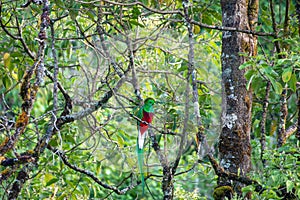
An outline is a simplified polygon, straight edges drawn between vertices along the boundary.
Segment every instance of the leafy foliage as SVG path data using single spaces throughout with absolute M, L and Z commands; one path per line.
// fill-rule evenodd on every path
M 29 177 L 19 194 L 19 198 L 36 199 L 141 199 L 142 189 L 139 185 L 139 176 L 135 147 L 137 134 L 136 127 L 136 120 L 132 115 L 143 99 L 151 97 L 156 100 L 153 130 L 158 139 L 158 143 L 169 164 L 173 164 L 178 155 L 181 136 L 184 132 L 184 122 L 187 116 L 187 137 L 177 170 L 174 175 L 175 199 L 211 199 L 217 179 L 212 167 L 201 154 L 198 159 L 195 137 L 197 130 L 197 122 L 192 101 L 186 102 L 187 98 L 193 99 L 192 93 L 186 93 L 186 84 L 191 84 L 189 69 L 189 34 L 186 21 L 182 15 L 182 1 L 130 1 L 126 3 L 103 1 L 68 1 L 56 0 L 50 2 L 49 22 L 53 29 L 53 36 L 49 27 L 46 32 L 44 55 L 42 61 L 45 72 L 42 83 L 36 88 L 38 92 L 30 113 L 28 125 L 13 147 L 0 157 L 1 164 L 0 189 L 3 198 L 7 198 L 22 169 L 27 170 Z M 288 91 L 288 117 L 287 126 L 293 125 L 296 121 L 297 106 L 296 101 L 300 74 L 299 39 L 296 35 L 296 18 L 292 16 L 289 37 L 273 39 L 268 43 L 261 39 L 261 47 L 257 56 L 249 59 L 240 69 L 247 69 L 248 89 L 253 89 L 255 96 L 255 103 L 253 107 L 253 155 L 254 171 L 250 176 L 264 186 L 264 192 L 255 192 L 255 186 L 244 187 L 244 192 L 252 191 L 257 199 L 274 199 L 288 195 L 294 195 L 300 198 L 299 177 L 299 169 L 293 167 L 299 164 L 299 155 L 296 151 L 299 145 L 293 136 L 283 148 L 274 149 L 280 110 L 280 95 L 285 87 Z M 20 94 L 26 75 L 39 59 L 38 49 L 41 44 L 39 37 L 44 12 L 43 5 L 36 4 L 32 0 L 29 6 L 24 6 L 25 1 L 1 1 L 0 66 L 0 133 L 0 150 L 13 134 L 17 132 L 15 124 L 20 117 L 25 106 Z M 202 121 L 209 145 L 216 147 L 220 126 L 221 104 L 221 31 L 193 25 L 194 63 L 197 85 L 199 107 Z M 163 195 L 162 186 L 163 169 L 158 156 L 152 148 L 152 141 L 148 139 L 145 146 L 146 183 L 149 190 L 144 198 L 160 199 Z M 221 19 L 219 1 L 190 1 L 189 10 L 190 16 L 193 20 L 210 25 L 221 25 Z M 262 103 L 267 82 L 271 83 L 267 123 L 267 150 L 263 153 L 268 165 L 264 168 L 261 163 L 259 138 Z M 260 17 L 261 31 L 272 32 L 268 6 L 265 2 L 261 2 Z M 272 50 L 276 41 L 285 46 L 284 51 L 274 54 Z M 2 160 L 20 158 L 10 166 L 4 166 Z M 39 147 L 46 143 L 45 137 L 49 135 L 49 130 L 53 130 L 44 151 L 40 151 Z M 72 107 L 71 112 L 65 115 L 68 100 L 67 95 L 71 99 Z M 38 78 L 35 71 L 29 83 L 33 86 Z M 66 118 L 71 120 L 58 127 L 55 126 Z M 124 193 L 118 194 L 117 190 L 129 189 Z M 115 190 L 105 186 L 116 186 Z M 56 69 L 59 75 L 55 78 Z

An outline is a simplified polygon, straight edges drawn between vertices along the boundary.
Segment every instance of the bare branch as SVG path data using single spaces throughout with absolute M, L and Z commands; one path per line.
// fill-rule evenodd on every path
M 233 27 L 218 26 L 214 25 L 209 25 L 199 22 L 192 20 L 191 19 L 191 23 L 199 26 L 203 28 L 213 29 L 223 31 L 229 31 L 245 33 L 254 35 L 263 36 L 273 36 L 274 38 L 275 34 L 274 33 L 270 33 L 258 32 L 250 30 L 245 30 Z
M 63 95 L 65 99 L 65 105 L 64 110 L 61 115 L 61 116 L 65 116 L 71 113 L 72 108 L 72 106 L 73 108 L 72 103 L 73 105 L 71 97 L 69 95 L 60 83 L 60 82 L 57 81 L 57 85 L 60 91 Z M 47 69 L 46 71 L 45 69 L 46 76 L 52 80 L 54 83 L 54 78 Z
M 272 25 L 274 33 L 274 39 L 278 39 L 278 30 L 276 21 L 275 16 L 274 7 L 273 0 L 269 0 L 269 4 L 271 12 Z M 276 47 L 276 50 L 278 54 L 281 52 L 281 48 L 278 40 L 274 40 L 276 41 L 274 42 Z M 278 56 L 281 57 L 281 56 L 282 55 Z

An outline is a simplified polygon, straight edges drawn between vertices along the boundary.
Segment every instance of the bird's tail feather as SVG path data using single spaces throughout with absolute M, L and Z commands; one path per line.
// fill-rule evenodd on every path
M 144 158 L 143 153 L 143 149 L 140 149 L 138 144 L 137 143 L 137 148 L 138 164 L 139 169 L 141 176 L 142 190 L 142 194 L 144 197 L 145 187 L 144 173 L 143 170 L 143 159 L 144 161 L 143 156 Z

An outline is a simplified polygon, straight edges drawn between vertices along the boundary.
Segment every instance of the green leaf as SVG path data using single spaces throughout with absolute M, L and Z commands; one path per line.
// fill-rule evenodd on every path
M 241 65 L 239 67 L 240 70 L 244 69 L 251 66 L 252 64 L 252 62 L 246 62 Z
M 277 77 L 278 76 L 278 72 L 277 74 L 274 69 L 270 66 L 267 66 L 263 68 L 263 70 L 265 73 L 265 75 L 268 75 L 273 77 Z
M 118 145 L 119 143 L 120 147 L 124 147 L 124 140 L 121 136 L 117 135 L 116 134 Z
M 72 143 L 70 144 L 75 144 L 76 142 L 73 135 L 66 135 L 65 137 L 65 141 L 68 142 Z
M 261 87 L 262 89 L 262 85 L 263 81 L 262 78 L 258 76 L 254 76 L 252 79 L 251 86 L 255 94 L 256 92 L 256 95 L 259 91 Z
M 90 190 L 88 186 L 85 184 L 81 184 L 81 186 L 83 190 L 83 194 L 85 195 L 89 195 L 90 194 Z
M 277 94 L 281 94 L 283 89 L 282 85 L 278 82 L 277 81 L 274 87 L 275 91 Z
M 95 15 L 96 14 L 91 11 L 89 9 L 86 13 L 90 19 L 92 19 L 94 22 Z
M 11 57 L 9 53 L 5 53 L 3 56 L 4 66 L 8 68 L 9 68 L 9 69 L 11 73 L 10 65 L 11 67 Z
M 50 180 L 46 183 L 46 187 L 51 185 L 59 180 L 58 178 L 54 178 Z
M 144 25 L 134 20 L 129 20 L 129 22 L 130 24 L 142 27 L 146 27 Z
M 63 1 L 59 0 L 56 0 L 55 2 L 58 7 L 64 9 L 65 9 L 65 5 L 64 5 Z
M 285 69 L 284 70 L 282 74 L 282 79 L 284 83 L 285 81 L 285 83 L 289 81 L 291 77 L 293 69 L 294 68 L 290 67 Z
M 12 82 L 11 78 L 6 75 L 4 75 L 2 81 L 4 85 L 4 86 L 6 89 L 10 88 L 11 84 L 12 86 Z
M 281 65 L 285 63 L 284 62 L 288 59 L 285 58 L 283 59 L 278 59 L 277 61 L 277 65 Z
M 288 83 L 289 88 L 290 88 L 294 91 L 292 92 L 296 92 L 296 89 L 297 79 L 295 74 L 292 74 L 290 79 Z
M 70 17 L 73 21 L 75 21 L 78 15 L 78 10 L 74 9 L 70 8 L 72 9 L 69 9 L 69 13 Z
M 24 69 L 20 67 L 18 69 L 17 77 L 18 75 L 18 80 L 21 80 L 23 77 L 24 73 Z
M 252 185 L 248 185 L 250 186 L 244 187 L 242 188 L 242 192 L 245 194 L 249 192 L 252 192 L 254 189 Z
M 291 192 L 294 186 L 294 184 L 291 180 L 287 180 L 286 183 L 287 191 L 288 193 Z
M 180 68 L 177 69 L 178 72 L 180 72 L 184 71 L 188 69 L 188 66 L 186 64 L 182 64 Z
M 256 70 L 250 69 L 251 70 L 247 70 L 245 73 L 245 78 L 248 80 L 250 80 L 253 76 L 254 75 L 256 74 Z
M 276 94 L 281 94 L 282 92 L 282 85 L 273 78 L 274 77 L 269 76 L 266 74 L 269 79 Z
M 253 79 L 255 76 L 256 75 L 252 75 L 249 80 L 246 86 L 246 87 L 248 91 L 250 87 Z
M 45 187 L 46 186 L 48 186 L 58 181 L 58 180 L 55 176 L 50 173 L 46 173 L 44 176 Z
M 64 193 L 60 195 L 57 199 L 58 200 L 62 200 L 67 199 L 65 198 L 69 195 L 66 193 Z
M 139 15 L 140 17 L 141 12 L 137 6 L 135 6 L 135 8 L 134 6 L 132 10 L 132 14 L 131 18 L 134 19 L 138 19 Z

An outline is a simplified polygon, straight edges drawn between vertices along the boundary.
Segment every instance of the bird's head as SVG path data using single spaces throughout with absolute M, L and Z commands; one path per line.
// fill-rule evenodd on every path
M 146 98 L 144 102 L 144 110 L 148 112 L 153 112 L 153 105 L 155 104 L 155 100 L 152 98 Z

